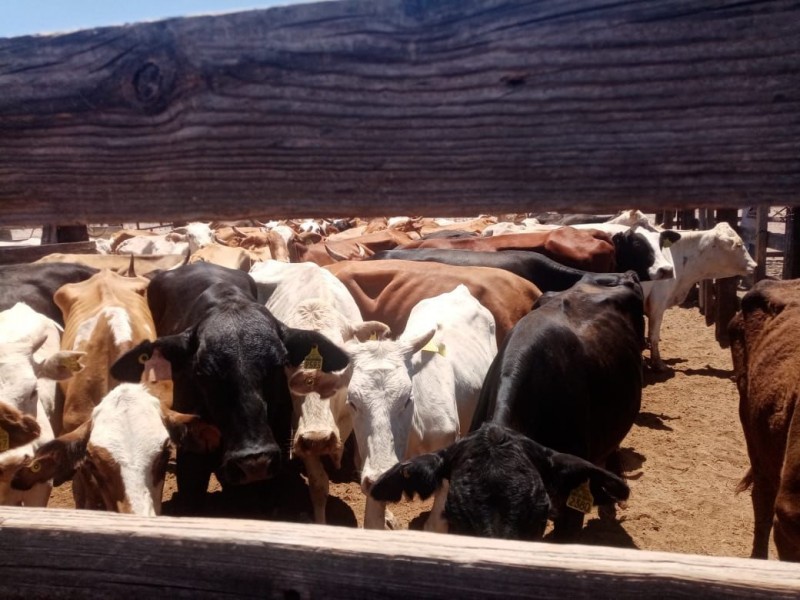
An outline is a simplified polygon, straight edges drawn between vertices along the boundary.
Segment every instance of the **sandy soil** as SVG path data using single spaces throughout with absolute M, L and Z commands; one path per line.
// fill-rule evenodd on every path
M 622 464 L 632 491 L 629 501 L 614 514 L 589 517 L 579 542 L 583 543 L 700 554 L 747 557 L 751 547 L 752 515 L 749 494 L 735 495 L 734 489 L 749 465 L 737 413 L 738 397 L 731 376 L 731 352 L 720 348 L 714 340 L 713 328 L 707 327 L 697 309 L 674 308 L 667 312 L 662 330 L 662 354 L 673 370 L 665 374 L 647 373 L 642 411 L 622 447 Z M 232 494 L 220 492 L 218 484 L 212 483 L 206 515 L 262 517 L 309 521 L 311 512 L 303 480 L 296 478 L 291 481 L 277 482 L 255 494 Z M 354 473 L 338 473 L 339 483 L 332 484 L 327 518 L 331 524 L 350 526 L 363 522 L 364 501 L 358 484 L 351 481 Z M 391 507 L 398 527 L 420 527 L 430 507 L 430 502 L 403 502 Z M 173 514 L 177 511 L 174 477 L 169 475 L 164 496 L 164 514 Z M 50 506 L 74 507 L 68 483 L 55 491 Z M 276 501 L 268 502 L 264 498 L 277 497 Z

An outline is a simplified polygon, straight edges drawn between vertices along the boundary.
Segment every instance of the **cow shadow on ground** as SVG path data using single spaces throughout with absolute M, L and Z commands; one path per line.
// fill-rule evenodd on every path
M 188 508 L 179 491 L 175 493 L 170 500 L 163 502 L 161 514 L 173 516 L 190 516 L 258 519 L 304 523 L 314 523 L 313 510 L 309 493 L 309 488 L 297 465 L 292 465 L 279 476 L 269 481 L 240 486 L 231 486 L 208 492 L 204 498 L 201 506 Z M 356 528 L 358 524 L 354 510 L 344 501 L 332 495 L 328 497 L 326 508 L 326 524 Z
M 675 370 L 672 368 L 661 370 L 654 369 L 649 361 L 646 363 L 646 367 L 643 371 L 643 387 L 665 382 L 675 377 Z M 682 363 L 687 362 L 685 359 L 674 358 L 663 361 L 669 367 Z
M 685 369 L 680 371 L 687 375 L 696 375 L 719 378 L 722 379 L 729 379 L 733 377 L 733 370 L 721 369 L 706 365 L 706 367 L 697 369 Z
M 658 414 L 642 411 L 635 418 L 634 423 L 638 426 L 645 427 L 650 429 L 668 431 L 673 431 L 673 428 L 672 428 L 664 422 L 678 419 L 680 417 L 673 417 L 663 414 Z

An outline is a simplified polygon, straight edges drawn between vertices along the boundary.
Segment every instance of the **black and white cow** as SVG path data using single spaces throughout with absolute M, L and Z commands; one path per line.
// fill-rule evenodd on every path
M 470 435 L 444 450 L 395 465 L 372 486 L 371 496 L 384 501 L 398 500 L 402 493 L 428 496 L 436 491 L 437 497 L 431 517 L 442 521 L 435 529 L 466 534 L 523 539 L 541 538 L 549 512 L 555 516 L 555 538 L 563 541 L 574 537 L 582 527 L 583 513 L 567 507 L 567 499 L 576 494 L 590 505 L 627 499 L 628 487 L 619 477 L 595 465 L 603 465 L 628 432 L 640 408 L 644 330 L 642 291 L 635 274 L 588 276 L 568 291 L 544 294 L 533 311 L 519 321 L 505 341 L 485 379 Z
M 179 448 L 177 455 L 177 477 L 180 495 L 191 505 L 203 497 L 212 470 L 223 484 L 239 485 L 269 479 L 277 473 L 290 436 L 292 407 L 287 379 L 307 390 L 325 379 L 320 373 L 303 368 L 304 360 L 315 346 L 322 357 L 324 372 L 341 370 L 349 364 L 347 355 L 320 333 L 286 327 L 258 302 L 255 282 L 244 272 L 201 262 L 160 273 L 153 278 L 148 290 L 148 301 L 159 337 L 154 341 L 143 342 L 121 357 L 110 370 L 113 376 L 124 381 L 139 381 L 145 361 L 163 362 L 174 383 L 174 410 L 195 414 L 221 431 L 221 449 L 216 455 L 201 455 Z

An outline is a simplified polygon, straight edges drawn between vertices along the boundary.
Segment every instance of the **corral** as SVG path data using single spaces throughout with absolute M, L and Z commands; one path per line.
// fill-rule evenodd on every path
M 0 224 L 17 225 L 208 217 L 375 215 L 384 213 L 461 215 L 537 208 L 578 212 L 622 208 L 633 201 L 643 209 L 792 204 L 800 190 L 797 69 L 800 53 L 797 6 L 780 2 L 762 4 L 673 2 L 646 6 L 592 2 L 387 2 L 350 1 L 93 31 L 45 39 L 0 40 Z M 81 594 L 83 585 L 123 595 L 223 594 L 304 597 L 332 595 L 507 596 L 537 594 L 546 597 L 642 596 L 793 596 L 800 585 L 796 570 L 787 565 L 572 546 L 560 547 L 439 536 L 356 531 L 287 524 L 164 518 L 154 521 L 104 515 L 2 509 L 1 544 L 15 551 L 3 565 L 3 593 L 10 598 Z M 628 519 L 644 523 L 631 540 L 638 547 L 717 553 L 706 544 L 656 543 L 649 532 L 683 521 L 684 471 L 712 469 L 733 485 L 741 469 L 711 451 L 702 439 L 651 455 L 633 435 L 626 465 L 634 490 L 648 482 L 648 469 L 663 460 L 675 490 L 649 510 L 673 514 L 670 525 L 630 503 Z M 665 333 L 666 356 L 676 358 L 674 383 L 692 377 L 715 380 L 717 392 L 688 394 L 684 388 L 649 403 L 647 393 L 674 380 L 649 384 L 638 428 L 666 435 L 702 418 L 703 402 L 720 418 L 726 402 L 734 402 L 726 354 L 673 346 Z M 747 503 L 720 484 L 720 504 L 707 503 L 699 518 L 711 523 L 723 511 Z M 742 451 L 735 427 L 726 424 L 719 453 Z M 617 545 L 631 545 L 617 529 Z M 674 312 L 697 325 L 697 317 Z

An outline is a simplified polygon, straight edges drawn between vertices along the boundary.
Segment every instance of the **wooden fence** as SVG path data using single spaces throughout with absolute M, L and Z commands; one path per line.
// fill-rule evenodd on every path
M 536 211 L 605 212 L 636 205 L 644 210 L 795 203 L 800 191 L 800 6 L 790 1 L 743 3 L 737 0 L 638 2 L 591 0 L 352 0 L 76 32 L 61 36 L 0 39 L 0 226 L 220 218 L 407 214 L 437 216 Z M 428 535 L 417 532 L 386 533 L 273 523 L 198 519 L 153 519 L 7 508 L 0 510 L 0 587 L 3 597 L 112 596 L 431 597 L 539 596 L 556 598 L 639 597 L 796 597 L 800 590 L 798 570 L 784 564 L 588 547 L 546 545 Z

